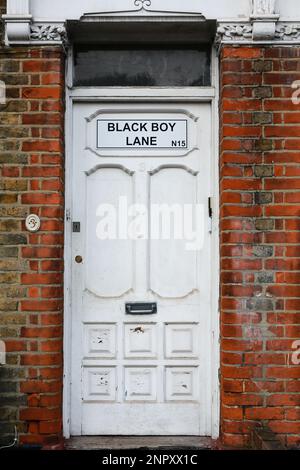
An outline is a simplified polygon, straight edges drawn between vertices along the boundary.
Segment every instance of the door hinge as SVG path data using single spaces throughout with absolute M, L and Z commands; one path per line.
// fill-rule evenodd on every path
M 66 221 L 70 221 L 71 219 L 71 211 L 72 210 L 68 209 L 66 211 Z
M 213 227 L 212 226 L 213 210 L 212 201 L 212 197 L 208 197 L 208 208 L 209 224 L 209 232 L 211 235 Z
M 212 200 L 212 197 L 209 197 L 208 200 L 208 213 L 210 218 L 214 217 L 213 216 Z

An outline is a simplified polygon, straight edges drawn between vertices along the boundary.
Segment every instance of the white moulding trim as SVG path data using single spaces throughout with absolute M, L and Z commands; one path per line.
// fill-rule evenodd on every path
M 29 7 L 29 0 L 7 0 L 7 11 L 8 15 L 20 15 L 24 16 L 29 15 L 30 12 Z
M 279 21 L 275 23 L 273 19 L 270 21 L 257 21 L 246 20 L 219 21 L 215 41 L 217 45 L 224 43 L 229 44 L 259 44 L 296 44 L 300 43 L 300 21 Z M 55 22 L 38 21 L 32 22 L 32 15 L 23 16 L 21 15 L 3 15 L 6 25 L 6 41 L 7 45 L 24 45 L 28 44 L 45 45 L 67 44 L 67 37 L 65 25 L 63 21 Z
M 254 41 L 261 40 L 271 40 L 275 38 L 276 28 L 276 23 L 274 19 L 270 19 L 270 17 L 269 17 L 264 20 L 261 19 L 253 21 L 253 25 L 252 36 Z
M 250 19 L 253 25 L 252 33 L 252 37 L 254 41 L 265 40 L 272 40 L 275 38 L 276 28 L 276 24 L 280 17 L 280 15 L 275 13 L 276 0 L 252 0 L 252 13 Z
M 274 23 L 274 32 L 273 29 L 273 23 L 263 23 L 264 33 L 262 34 L 260 29 L 257 29 L 257 24 L 254 22 L 233 22 L 229 23 L 225 22 L 223 23 L 219 23 L 216 38 L 216 43 L 219 44 L 225 43 L 226 44 L 255 44 L 259 43 L 270 44 L 296 44 L 300 43 L 300 23 L 290 22 L 280 22 Z M 272 25 L 268 30 L 266 25 Z
M 65 26 L 63 22 L 51 23 L 32 23 L 32 17 L 29 15 L 24 23 L 24 17 L 20 18 L 17 22 L 10 19 L 12 18 L 6 19 L 6 44 L 9 45 L 54 45 L 65 44 L 67 38 Z
M 169 8 L 163 9 L 163 4 L 161 8 L 152 6 L 152 0 L 131 0 L 131 5 L 126 4 L 125 8 L 122 8 L 123 6 L 121 1 L 117 2 L 116 1 L 117 5 L 114 9 L 110 10 L 109 7 L 107 9 L 96 12 L 87 12 L 82 16 L 92 16 L 101 17 L 107 15 L 114 15 L 123 14 L 127 13 L 131 15 L 149 15 L 158 13 L 162 16 L 175 15 L 179 16 L 192 15 L 196 15 L 203 16 L 202 12 L 199 11 L 197 7 L 191 9 L 187 6 L 181 10 L 180 8 L 174 10 Z
M 266 16 L 271 15 L 275 13 L 276 1 L 277 0 L 252 0 L 252 9 L 253 15 L 258 16 Z
M 27 42 L 30 38 L 30 24 L 32 20 L 32 15 L 3 15 L 2 17 L 5 22 L 5 41 L 7 45 L 15 41 Z

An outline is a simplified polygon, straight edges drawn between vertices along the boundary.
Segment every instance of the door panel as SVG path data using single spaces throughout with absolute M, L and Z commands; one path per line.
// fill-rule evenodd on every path
M 118 168 L 97 168 L 92 173 L 88 173 L 86 177 L 86 237 L 85 286 L 87 290 L 99 297 L 119 297 L 127 292 L 132 288 L 133 272 L 133 252 L 132 241 L 128 240 L 119 240 L 116 234 L 112 233 L 112 239 L 102 239 L 99 244 L 99 235 L 102 229 L 100 217 L 105 210 L 105 205 L 111 205 L 117 207 L 118 203 L 120 197 L 126 197 L 129 204 L 132 204 L 133 176 L 122 169 Z M 109 218 L 103 220 L 103 235 L 110 235 L 108 226 L 108 232 L 106 229 L 110 221 Z M 103 209 L 100 208 L 103 203 Z
M 73 233 L 72 246 L 72 350 L 71 435 L 210 435 L 211 386 L 210 381 L 210 267 L 211 253 L 207 199 L 211 194 L 210 155 L 211 135 L 211 112 L 209 104 L 125 104 L 77 103 L 74 108 L 73 206 L 72 211 L 73 221 L 80 222 L 81 231 Z M 140 140 L 140 148 L 124 146 L 127 131 L 121 130 L 121 122 L 128 122 L 136 130 L 144 122 L 152 123 L 157 121 L 162 124 L 160 132 L 166 132 L 156 140 L 162 148 L 149 148 Z M 157 303 L 157 314 L 130 315 L 124 310 L 127 302 L 146 302 Z M 115 149 L 104 127 L 111 120 L 119 133 Z M 178 122 L 180 140 L 171 135 Z M 83 263 L 76 263 L 75 258 L 80 255 L 83 259 Z M 105 145 L 101 146 L 101 135 L 105 136 Z M 147 138 L 144 125 L 142 137 Z M 134 141 L 128 138 L 127 145 Z M 194 221 L 202 222 L 198 227 Z
M 159 218 L 160 224 L 157 224 L 162 230 L 151 239 L 150 270 L 150 287 L 154 294 L 167 298 L 179 298 L 187 296 L 197 289 L 197 252 L 193 251 L 188 251 L 186 248 L 187 241 L 183 236 L 184 224 L 178 224 L 174 227 L 175 214 L 178 214 L 178 220 L 183 219 L 183 212 L 182 208 L 188 204 L 193 205 L 197 204 L 197 174 L 185 168 L 179 167 L 166 166 L 161 169 L 156 170 L 151 177 L 150 192 L 150 200 L 151 204 L 150 213 L 155 212 L 157 206 L 162 207 L 168 206 L 167 212 L 164 222 L 165 227 L 161 228 L 162 222 L 161 217 Z M 170 236 L 170 229 L 174 229 L 174 235 L 173 240 Z M 162 238 L 156 239 L 160 233 Z M 175 235 L 177 231 L 177 238 Z

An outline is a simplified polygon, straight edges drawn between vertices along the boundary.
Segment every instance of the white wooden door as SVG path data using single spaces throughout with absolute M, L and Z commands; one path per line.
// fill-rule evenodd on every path
M 208 212 L 208 199 L 211 193 L 211 104 L 141 103 L 78 103 L 74 106 L 73 173 L 73 197 L 72 220 L 75 224 L 72 239 L 72 352 L 71 435 L 210 435 L 211 431 L 211 350 L 210 307 L 211 263 L 210 222 Z M 192 209 L 198 240 L 196 248 L 188 230 L 188 217 L 184 218 L 184 236 L 180 236 L 180 226 L 162 236 L 153 236 L 154 212 L 162 208 L 166 220 L 168 211 L 186 209 L 186 214 Z M 125 303 L 142 302 L 157 306 L 157 313 L 135 314 L 126 313 Z M 165 123 L 155 135 L 155 140 L 144 140 L 147 125 L 153 130 L 152 122 Z M 128 220 L 134 225 L 129 235 L 124 228 Z M 110 208 L 115 208 L 116 217 L 108 216 Z M 115 123 L 108 135 L 106 124 Z M 132 145 L 136 136 L 141 140 Z M 145 231 L 144 221 L 150 220 Z M 130 211 L 127 219 L 125 207 Z

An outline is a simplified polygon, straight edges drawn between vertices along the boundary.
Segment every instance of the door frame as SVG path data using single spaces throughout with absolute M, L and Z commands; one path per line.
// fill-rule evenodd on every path
M 73 49 L 69 49 L 66 64 L 66 84 L 65 141 L 65 197 L 64 274 L 64 339 L 63 343 L 64 355 L 63 398 L 63 436 L 70 439 L 71 400 L 72 306 L 71 302 L 72 276 L 72 255 L 71 251 L 72 231 L 72 216 L 71 212 L 72 202 L 72 165 L 73 143 L 73 106 L 79 102 L 152 102 L 174 103 L 178 102 L 211 103 L 212 115 L 212 136 L 211 149 L 212 163 L 211 168 L 213 213 L 212 222 L 212 254 L 211 299 L 211 353 L 208 359 L 208 366 L 211 371 L 211 419 L 212 439 L 218 439 L 220 432 L 220 384 L 219 380 L 220 352 L 219 340 L 220 336 L 219 303 L 220 274 L 219 231 L 219 60 L 216 48 L 212 47 L 212 83 L 210 87 L 184 88 L 125 88 L 80 87 L 72 88 L 72 71 Z

